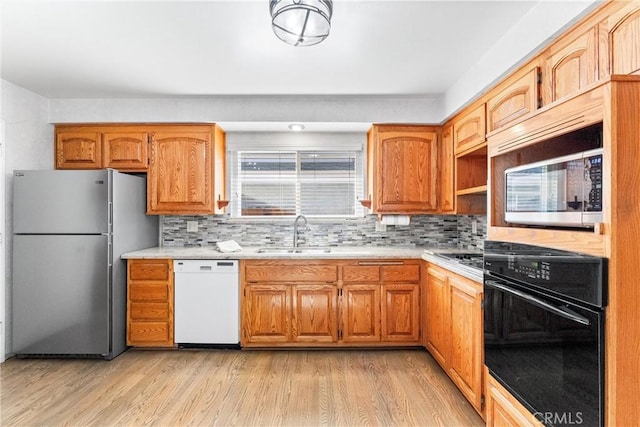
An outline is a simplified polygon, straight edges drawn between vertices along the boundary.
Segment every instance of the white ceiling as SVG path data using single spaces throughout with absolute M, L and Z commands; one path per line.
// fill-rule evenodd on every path
M 165 1 L 34 0 L 1 0 L 1 78 L 50 99 L 89 98 L 139 98 L 230 95 L 411 95 L 442 95 L 481 60 L 486 50 L 498 44 L 535 6 L 550 0 L 521 1 L 335 0 L 331 32 L 327 40 L 313 47 L 293 47 L 282 42 L 271 32 L 268 0 Z M 238 130 L 251 130 L 246 123 Z M 568 1 L 551 1 L 559 5 Z M 587 2 L 594 0 L 568 0 Z
M 331 35 L 325 42 L 312 47 L 292 47 L 282 42 L 271 32 L 268 0 L 238 1 L 58 1 L 5 0 L 2 7 L 2 78 L 49 98 L 84 98 L 194 95 L 354 94 L 397 95 L 443 93 L 536 2 L 530 1 L 371 1 L 335 0 Z

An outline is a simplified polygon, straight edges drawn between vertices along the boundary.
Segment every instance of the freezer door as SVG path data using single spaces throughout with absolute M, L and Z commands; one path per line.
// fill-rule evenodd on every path
M 46 170 L 14 171 L 14 233 L 27 234 L 97 234 L 109 232 L 109 174 L 114 172 L 104 170 L 88 171 Z
M 109 237 L 102 235 L 85 236 L 79 235 L 14 235 L 13 272 L 13 347 L 16 354 L 78 355 L 107 355 L 110 350 L 110 269 L 108 265 Z

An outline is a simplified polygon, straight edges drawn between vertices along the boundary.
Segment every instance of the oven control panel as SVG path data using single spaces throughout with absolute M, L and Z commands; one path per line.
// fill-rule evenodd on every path
M 521 275 L 531 279 L 545 280 L 549 282 L 551 275 L 551 266 L 548 262 L 536 260 L 517 260 L 511 257 L 507 264 L 507 268 L 517 275 Z
M 516 243 L 492 241 L 486 240 L 484 247 L 484 265 L 485 277 L 488 275 L 519 282 L 522 287 L 533 287 L 543 292 L 555 295 L 562 295 L 582 302 L 600 307 L 606 305 L 605 289 L 606 269 L 605 263 L 606 259 L 583 254 Z

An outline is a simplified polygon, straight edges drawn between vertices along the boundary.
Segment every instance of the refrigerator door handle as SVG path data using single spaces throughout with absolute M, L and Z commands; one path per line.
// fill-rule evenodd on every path
M 112 231 L 113 221 L 113 202 L 109 200 L 108 205 L 109 210 L 108 215 L 108 221 L 109 231 Z

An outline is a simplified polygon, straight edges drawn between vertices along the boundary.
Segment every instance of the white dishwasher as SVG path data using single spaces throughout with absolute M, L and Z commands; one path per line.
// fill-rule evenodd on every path
M 174 260 L 175 288 L 174 323 L 174 339 L 177 344 L 210 345 L 239 345 L 240 336 L 239 291 L 238 260 Z

